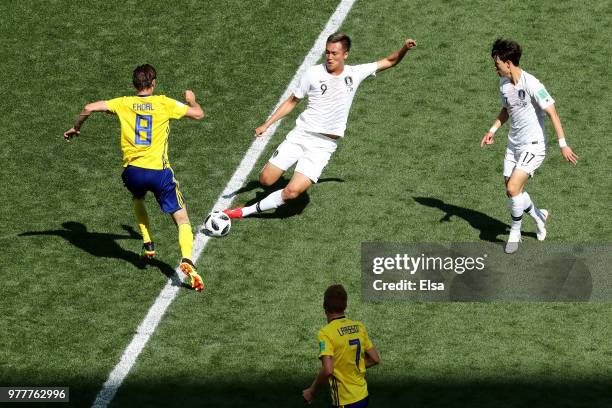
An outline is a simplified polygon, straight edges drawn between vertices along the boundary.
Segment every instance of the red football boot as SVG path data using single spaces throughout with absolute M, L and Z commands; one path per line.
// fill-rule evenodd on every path
M 236 207 L 238 208 L 231 209 L 227 209 L 223 211 L 230 219 L 236 219 L 243 218 L 243 214 L 242 209 L 244 207 Z

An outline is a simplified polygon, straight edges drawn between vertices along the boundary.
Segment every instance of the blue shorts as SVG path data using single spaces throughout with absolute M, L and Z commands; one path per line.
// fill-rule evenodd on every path
M 177 181 L 174 177 L 173 171 L 169 168 L 160 170 L 147 169 L 133 166 L 127 166 L 122 173 L 122 179 L 126 188 L 131 192 L 134 198 L 138 199 L 142 199 L 149 190 L 153 193 L 162 211 L 171 214 L 183 208 L 184 206 L 184 199 L 179 189 L 179 185 Z
M 340 406 L 340 407 L 345 408 L 364 408 L 368 407 L 369 401 L 369 396 L 366 396 L 365 398 L 356 402 L 349 404 Z M 339 406 L 334 406 L 331 408 L 336 408 Z

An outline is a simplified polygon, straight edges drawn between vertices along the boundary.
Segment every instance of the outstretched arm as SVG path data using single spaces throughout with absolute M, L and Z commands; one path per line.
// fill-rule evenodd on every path
M 266 121 L 265 123 L 256 128 L 255 133 L 256 137 L 262 136 L 265 132 L 272 124 L 285 116 L 290 113 L 301 100 L 292 94 Z
M 412 39 L 407 39 L 402 47 L 385 58 L 382 59 L 377 62 L 378 65 L 377 72 L 379 72 L 395 66 L 401 62 L 407 52 L 411 49 L 417 45 L 416 41 Z
M 547 114 L 551 120 L 554 129 L 558 139 L 559 145 L 561 149 L 561 153 L 565 160 L 575 165 L 577 162 L 578 157 L 567 144 L 565 140 L 564 132 L 558 115 L 554 104 L 553 104 L 543 110 L 547 113 Z
M 486 144 L 487 145 L 494 144 L 494 133 L 508 120 L 509 116 L 506 108 L 503 107 L 497 117 L 493 125 L 489 131 L 485 135 L 482 139 L 480 145 L 482 148 Z
M 71 137 L 80 135 L 80 128 L 83 123 L 88 119 L 92 112 L 103 112 L 108 110 L 108 107 L 106 101 L 98 101 L 91 103 L 87 104 L 80 113 L 72 128 L 65 132 L 64 133 L 64 140 L 68 142 L 70 141 Z

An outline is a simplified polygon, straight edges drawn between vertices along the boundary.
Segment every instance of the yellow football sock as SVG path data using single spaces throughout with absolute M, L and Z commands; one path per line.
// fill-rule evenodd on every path
M 192 259 L 192 255 L 193 237 L 192 229 L 190 223 L 185 223 L 187 224 L 182 224 L 178 225 L 179 246 L 181 252 L 182 258 Z
M 143 242 L 151 242 L 152 240 L 150 236 L 150 227 L 149 218 L 146 209 L 144 205 L 144 199 L 133 199 L 133 206 L 135 215 L 143 238 Z

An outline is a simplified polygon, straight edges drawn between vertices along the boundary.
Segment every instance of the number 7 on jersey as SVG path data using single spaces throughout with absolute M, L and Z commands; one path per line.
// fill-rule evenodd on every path
M 356 346 L 356 351 L 355 362 L 357 370 L 359 371 L 359 364 L 360 360 L 361 348 L 360 340 L 358 339 L 351 339 L 353 340 L 349 340 L 349 345 L 352 346 Z

